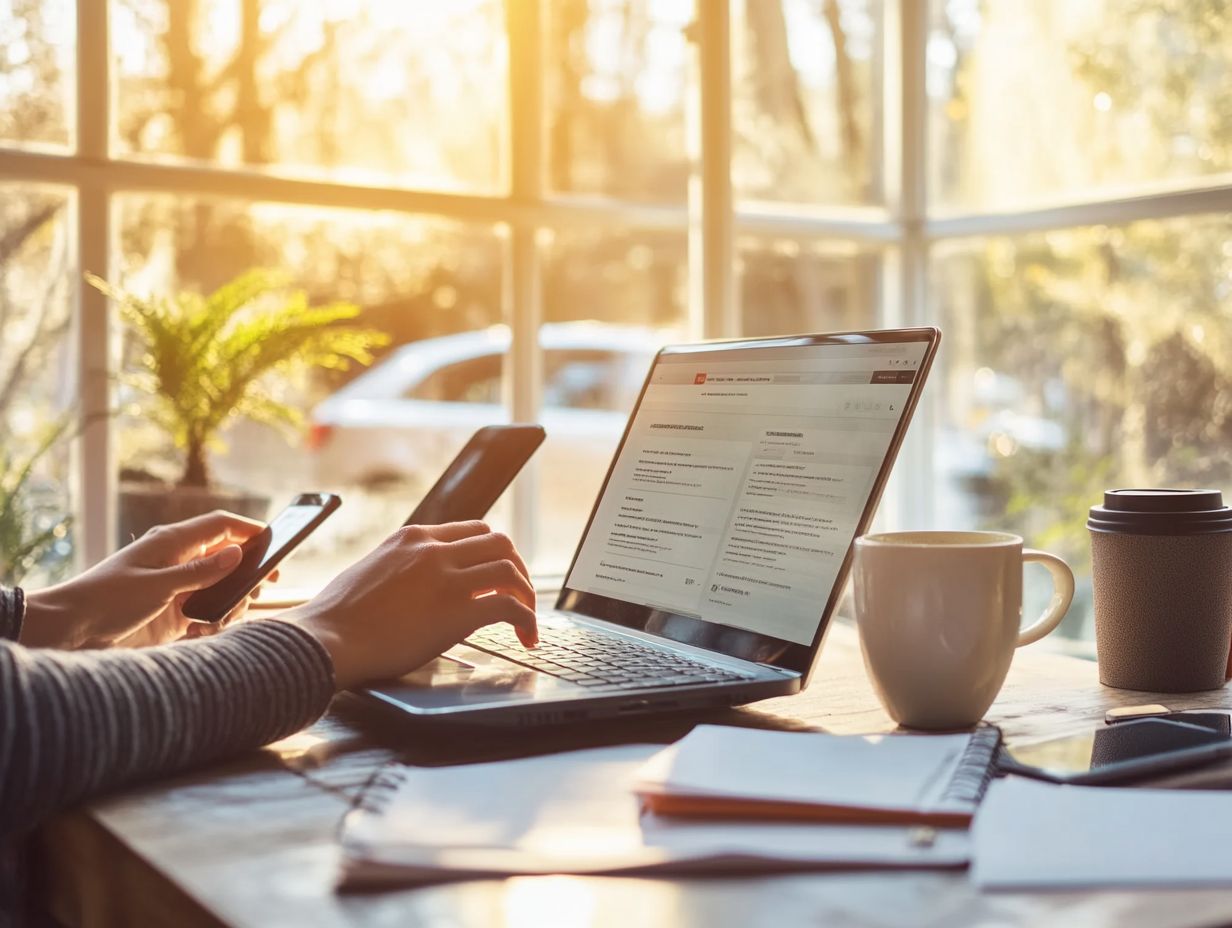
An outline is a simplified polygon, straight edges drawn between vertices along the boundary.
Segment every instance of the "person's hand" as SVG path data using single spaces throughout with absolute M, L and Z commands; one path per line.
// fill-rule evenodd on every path
M 212 636 L 244 618 L 253 602 L 259 599 L 264 584 L 277 582 L 280 573 L 276 570 L 269 575 L 238 605 L 219 622 L 207 623 L 189 620 L 180 609 L 183 602 L 191 593 L 186 593 L 176 597 L 160 614 L 131 634 L 115 642 L 115 647 L 128 648 L 138 648 L 159 645 L 183 639 L 192 639 Z
M 303 626 L 325 646 L 333 661 L 337 685 L 342 690 L 370 680 L 395 676 L 416 669 L 487 624 L 509 622 L 524 645 L 532 648 L 538 641 L 534 593 L 525 565 L 507 536 L 493 532 L 481 521 L 431 526 L 405 526 L 330 583 L 316 598 L 280 617 Z
M 188 595 L 226 577 L 241 562 L 240 544 L 263 529 L 261 524 L 234 514 L 218 511 L 174 524 L 157 527 L 76 578 L 56 586 L 27 594 L 27 615 L 21 635 L 22 643 L 32 647 L 99 648 L 118 644 L 139 645 L 163 643 L 182 637 L 190 624 L 179 608 Z M 245 602 L 229 619 L 247 607 Z

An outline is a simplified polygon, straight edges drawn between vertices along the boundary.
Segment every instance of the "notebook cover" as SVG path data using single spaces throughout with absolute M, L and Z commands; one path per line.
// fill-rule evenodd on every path
M 660 745 L 624 745 L 454 768 L 410 768 L 390 764 L 373 777 L 344 820 L 340 831 L 340 889 L 364 889 L 448 880 L 556 873 L 595 874 L 689 874 L 776 873 L 863 868 L 958 868 L 970 861 L 970 837 L 966 829 L 785 821 L 729 822 L 659 817 L 644 811 L 632 790 L 635 774 L 648 758 L 662 750 Z
M 888 809 L 724 795 L 711 795 L 694 792 L 672 791 L 669 785 L 641 784 L 638 789 L 644 807 L 658 815 L 695 818 L 825 822 L 836 823 L 897 824 L 942 827 L 965 827 L 970 824 L 976 808 L 997 771 L 996 762 L 1001 742 L 1001 732 L 996 726 L 983 724 L 972 733 L 970 741 L 943 797 L 944 802 L 967 807 L 962 809 Z

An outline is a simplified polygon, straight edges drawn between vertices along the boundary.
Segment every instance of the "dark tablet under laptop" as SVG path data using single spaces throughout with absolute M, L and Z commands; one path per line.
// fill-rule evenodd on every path
M 524 726 L 743 703 L 797 692 L 807 683 L 847 575 L 853 539 L 867 529 L 938 348 L 940 332 L 933 327 L 719 342 L 662 348 L 654 360 L 573 559 L 554 610 L 540 615 L 540 647 L 525 651 L 508 625 L 489 626 L 430 664 L 406 676 L 363 691 L 378 703 L 418 718 L 474 724 Z

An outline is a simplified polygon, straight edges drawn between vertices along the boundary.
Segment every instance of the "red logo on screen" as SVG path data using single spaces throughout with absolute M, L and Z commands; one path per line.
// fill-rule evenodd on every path
M 705 384 L 707 376 L 705 372 L 695 374 L 695 377 L 694 381 L 695 385 L 700 385 Z

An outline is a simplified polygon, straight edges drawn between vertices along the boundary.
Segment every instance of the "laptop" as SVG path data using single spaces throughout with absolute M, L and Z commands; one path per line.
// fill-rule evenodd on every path
M 531 726 L 743 704 L 798 692 L 808 683 L 849 570 L 853 540 L 868 528 L 937 350 L 941 333 L 933 327 L 714 342 L 664 347 L 655 357 L 587 523 L 553 610 L 539 614 L 540 646 L 524 650 L 509 624 L 489 625 L 419 670 L 361 691 L 376 704 L 417 719 L 491 726 Z

